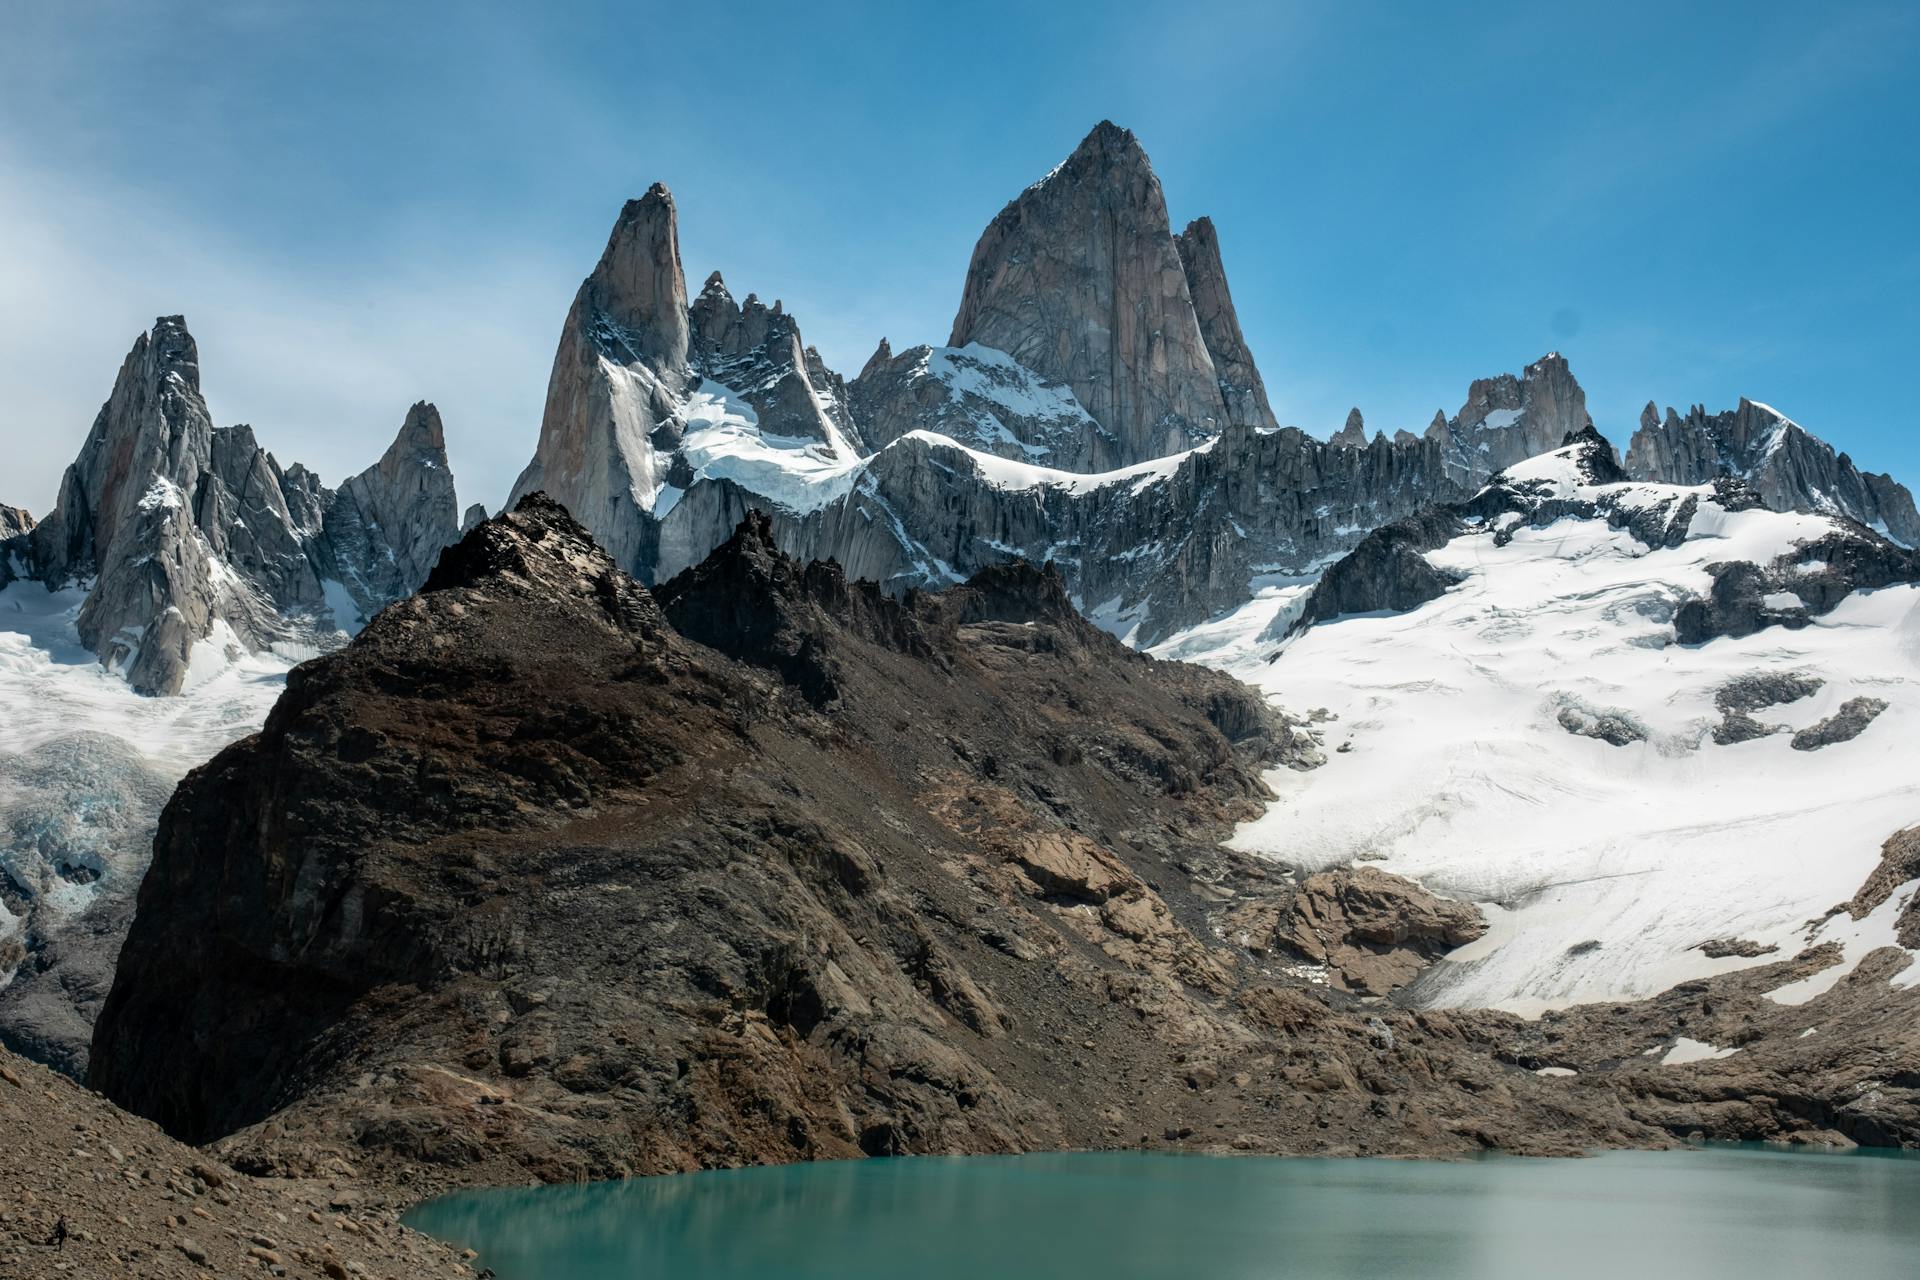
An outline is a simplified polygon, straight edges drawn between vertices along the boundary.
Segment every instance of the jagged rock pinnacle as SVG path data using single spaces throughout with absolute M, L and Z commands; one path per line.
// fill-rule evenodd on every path
M 1341 430 L 1332 437 L 1330 443 L 1347 448 L 1364 448 L 1368 442 L 1362 413 L 1358 407 L 1353 407 L 1350 411 Z
M 1202 217 L 1191 221 L 1176 241 L 1203 340 L 1211 356 L 1230 422 L 1267 430 L 1279 426 L 1268 401 L 1266 390 L 1240 327 L 1225 275 L 1217 233 L 1210 218 Z

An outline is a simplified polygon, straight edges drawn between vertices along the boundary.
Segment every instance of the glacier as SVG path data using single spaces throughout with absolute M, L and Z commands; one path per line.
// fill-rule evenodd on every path
M 1512 527 L 1504 544 L 1482 529 L 1454 538 L 1427 558 L 1461 580 L 1439 598 L 1407 612 L 1342 616 L 1271 643 L 1303 588 L 1269 589 L 1236 612 L 1168 639 L 1150 652 L 1221 667 L 1295 711 L 1311 711 L 1329 748 L 1322 768 L 1270 775 L 1277 800 L 1231 842 L 1306 872 L 1361 860 L 1484 907 L 1493 927 L 1425 978 L 1414 995 L 1433 1006 L 1491 1006 L 1528 1014 L 1576 1003 L 1648 997 L 1679 982 L 1776 959 L 1819 941 L 1845 941 L 1847 961 L 1817 979 L 1830 986 L 1892 926 L 1825 915 L 1856 892 L 1879 861 L 1881 842 L 1920 813 L 1920 782 L 1894 744 L 1911 742 L 1920 720 L 1920 588 L 1905 584 L 1854 593 L 1806 625 L 1687 645 L 1675 642 L 1671 620 L 1681 603 L 1710 589 L 1709 566 L 1732 560 L 1765 562 L 1837 527 L 1826 515 L 1719 507 L 1710 486 L 1586 483 L 1564 449 L 1511 468 L 1507 477 L 1561 500 L 1604 496 L 1621 511 L 1697 500 L 1699 510 L 1679 545 L 1650 547 L 1604 520 L 1566 517 L 1540 527 Z M 1758 713 L 1777 732 L 1723 745 L 1713 739 L 1719 691 L 1758 672 L 1819 680 L 1815 693 Z M 1887 706 L 1860 736 L 1815 750 L 1797 749 L 1792 736 L 1864 696 Z M 1772 949 L 1766 956 L 1707 958 L 1699 944 L 1733 935 Z M 1640 735 L 1622 746 L 1573 730 L 1605 715 Z M 1902 886 L 1889 910 L 1920 886 Z

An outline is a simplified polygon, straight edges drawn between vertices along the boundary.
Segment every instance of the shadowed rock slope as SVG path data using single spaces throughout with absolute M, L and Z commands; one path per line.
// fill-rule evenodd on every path
M 751 519 L 706 562 L 650 594 L 623 574 L 558 505 L 536 494 L 451 547 L 418 597 L 385 610 L 347 649 L 299 667 L 265 728 L 190 775 L 167 808 L 117 981 L 97 1026 L 91 1081 L 110 1097 L 249 1170 L 299 1174 L 337 1160 L 418 1180 L 557 1179 L 865 1154 L 1161 1144 L 1327 1152 L 1543 1151 L 1665 1140 L 1603 1100 L 1564 1106 L 1560 1089 L 1492 1056 L 1510 1018 L 1402 1011 L 1385 1002 L 1274 973 L 1332 957 L 1364 992 L 1390 990 L 1436 951 L 1435 938 L 1473 930 L 1412 886 L 1318 887 L 1306 902 L 1278 869 L 1217 845 L 1265 796 L 1258 770 L 1302 750 L 1285 722 L 1230 677 L 1133 653 L 1077 617 L 1051 571 L 1005 565 L 952 590 L 895 601 L 821 563 L 804 568 L 777 552 L 766 521 Z

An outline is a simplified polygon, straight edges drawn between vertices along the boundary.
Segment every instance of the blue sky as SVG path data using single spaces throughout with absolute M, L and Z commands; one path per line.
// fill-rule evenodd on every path
M 1920 483 L 1913 387 L 1920 327 L 1920 8 L 1910 4 L 1282 4 L 557 6 L 34 3 L 6 0 L 0 97 L 0 500 L 44 511 L 134 335 L 162 312 L 184 311 L 201 344 L 204 384 L 219 422 L 250 421 L 283 461 L 305 460 L 332 481 L 374 459 L 417 397 L 440 404 L 464 495 L 496 505 L 533 447 L 548 366 L 567 304 L 624 199 L 663 179 L 676 191 L 689 277 L 720 268 L 735 292 L 782 298 L 830 362 L 851 376 L 878 341 L 944 341 L 975 236 L 1004 202 L 1059 161 L 1102 116 L 1134 129 L 1156 163 L 1175 221 L 1214 217 L 1243 325 L 1281 418 L 1325 436 L 1356 403 L 1374 428 L 1422 428 L 1436 408 L 1458 409 L 1468 381 L 1564 350 L 1602 428 L 1622 446 L 1644 401 L 1730 407 L 1741 394 L 1769 402 L 1878 470 Z

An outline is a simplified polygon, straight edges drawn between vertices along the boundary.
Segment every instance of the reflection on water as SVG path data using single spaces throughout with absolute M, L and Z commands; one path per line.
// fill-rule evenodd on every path
M 1391 1278 L 1621 1277 L 1909 1277 L 1920 1274 L 1920 1159 L 1875 1154 L 1819 1155 L 1717 1147 L 1677 1153 L 1612 1153 L 1585 1160 L 1490 1159 L 1456 1162 L 1220 1158 L 1119 1154 L 857 1161 L 694 1174 L 605 1184 L 466 1193 L 421 1206 L 407 1221 L 422 1230 L 476 1250 L 503 1280 L 673 1280 L 1048 1277 Z

